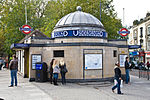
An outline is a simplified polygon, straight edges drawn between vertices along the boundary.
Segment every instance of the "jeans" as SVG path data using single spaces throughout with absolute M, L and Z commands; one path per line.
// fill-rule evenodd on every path
M 57 82 L 58 77 L 58 73 L 53 73 L 53 79 L 54 85 L 58 85 Z
M 117 84 L 111 88 L 113 89 L 111 90 L 115 90 L 117 87 L 117 93 L 120 94 L 121 94 L 120 85 L 121 84 L 121 80 L 117 79 L 115 80 L 117 80 Z
M 129 80 L 129 69 L 126 69 L 126 84 L 128 84 Z
M 50 82 L 52 85 L 53 78 L 53 74 L 50 73 Z
M 15 78 L 15 86 L 17 86 L 17 70 L 11 70 L 11 86 L 13 86 L 14 84 L 14 80 Z
M 65 73 L 63 72 L 61 72 L 62 84 L 66 84 Z

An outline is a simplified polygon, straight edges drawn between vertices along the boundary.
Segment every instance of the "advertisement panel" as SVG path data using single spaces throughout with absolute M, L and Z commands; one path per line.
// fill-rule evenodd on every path
M 124 65 L 127 55 L 119 55 L 120 67 L 124 67 L 126 65 Z
M 85 54 L 85 69 L 102 69 L 102 54 Z
M 42 58 L 40 54 L 33 54 L 32 57 L 32 69 L 36 69 L 36 62 L 41 62 L 42 60 Z

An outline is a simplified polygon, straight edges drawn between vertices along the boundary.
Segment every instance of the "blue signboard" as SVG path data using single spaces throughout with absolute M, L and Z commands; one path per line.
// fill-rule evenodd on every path
M 141 48 L 141 45 L 129 45 L 128 48 L 131 49 L 136 49 Z
M 67 30 L 65 31 L 61 31 L 52 33 L 52 38 L 63 37 L 101 37 L 106 38 L 107 37 L 107 33 L 103 31 L 100 31 L 96 30 L 98 31 L 92 30 Z
M 14 44 L 15 47 L 29 47 L 29 44 Z
M 10 48 L 12 49 L 13 48 L 28 48 L 29 46 L 29 44 L 25 44 L 15 43 L 16 44 L 12 44 Z
M 135 56 L 139 55 L 139 52 L 137 51 L 133 51 L 135 52 L 131 52 L 128 54 Z
M 42 66 L 43 68 L 42 64 L 36 64 L 36 70 L 42 70 Z

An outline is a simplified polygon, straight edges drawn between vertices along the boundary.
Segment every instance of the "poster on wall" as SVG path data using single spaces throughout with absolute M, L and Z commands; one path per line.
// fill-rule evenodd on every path
M 102 69 L 102 54 L 85 54 L 85 69 Z
M 120 63 L 120 67 L 124 67 L 124 65 L 127 55 L 120 55 L 119 58 Z
M 40 54 L 33 54 L 32 57 L 32 69 L 36 69 L 36 64 L 35 66 L 36 62 L 41 62 L 42 61 L 41 56 Z

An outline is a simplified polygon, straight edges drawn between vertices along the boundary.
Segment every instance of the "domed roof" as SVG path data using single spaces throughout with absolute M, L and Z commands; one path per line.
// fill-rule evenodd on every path
M 102 23 L 95 17 L 92 15 L 88 13 L 83 12 L 81 11 L 81 7 L 78 6 L 76 11 L 65 16 L 59 20 L 57 24 L 56 24 L 54 29 L 51 35 L 52 38 L 67 37 L 96 37 L 107 38 L 107 34 L 104 28 Z
M 86 13 L 81 11 L 81 7 L 79 5 L 77 8 L 77 11 L 69 14 L 60 19 L 56 25 L 55 24 L 55 29 L 58 28 L 70 26 L 89 26 L 102 28 L 103 26 L 103 25 L 97 18 L 92 15 L 88 13 Z

